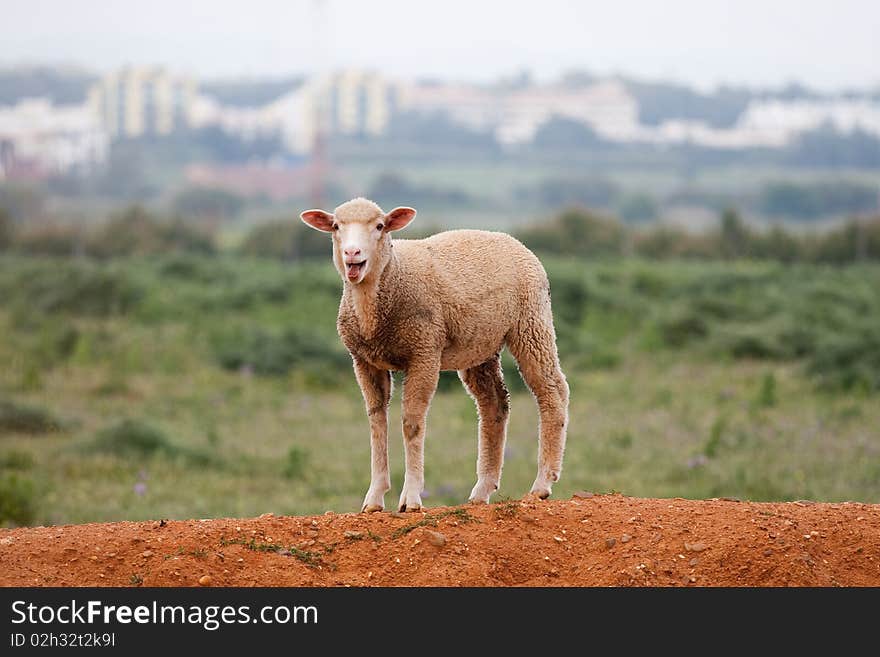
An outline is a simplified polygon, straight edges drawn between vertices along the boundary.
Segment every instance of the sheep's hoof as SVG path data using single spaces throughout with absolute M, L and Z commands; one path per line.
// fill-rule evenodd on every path
M 530 497 L 534 497 L 540 500 L 544 500 L 550 497 L 551 493 L 551 490 L 549 486 L 540 486 L 536 484 L 532 488 L 529 494 Z
M 406 504 L 408 503 L 401 503 L 398 510 L 400 512 L 421 512 L 422 508 L 420 503 Z
M 384 509 L 384 491 L 371 489 L 366 494 L 362 504 L 362 512 L 367 513 L 383 511 Z
M 496 491 L 498 487 L 496 484 L 478 481 L 471 492 L 468 501 L 475 504 L 488 504 L 491 495 Z

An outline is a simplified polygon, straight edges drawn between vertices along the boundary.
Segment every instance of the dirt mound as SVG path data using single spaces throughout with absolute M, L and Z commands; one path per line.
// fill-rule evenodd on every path
M 756 503 L 722 500 L 648 499 L 586 494 L 567 501 L 511 501 L 485 506 L 443 507 L 416 514 L 326 514 L 313 517 L 278 517 L 270 514 L 251 519 L 129 522 L 0 530 L 0 584 L 7 586 L 393 586 L 695 586 L 880 586 L 880 506 L 855 503 Z

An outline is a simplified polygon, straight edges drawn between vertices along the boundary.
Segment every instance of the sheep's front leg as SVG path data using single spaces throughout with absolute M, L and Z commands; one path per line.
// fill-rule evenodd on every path
M 406 469 L 403 488 L 399 502 L 399 511 L 420 511 L 422 506 L 421 493 L 424 488 L 424 446 L 427 412 L 437 386 L 439 375 L 439 362 L 412 364 L 407 371 L 404 382 L 402 419 Z
M 362 512 L 382 511 L 384 507 L 384 495 L 390 488 L 390 477 L 388 468 L 387 426 L 388 406 L 391 398 L 392 381 L 390 372 L 378 369 L 361 359 L 354 358 L 354 366 L 356 377 L 364 397 L 371 430 L 371 482 L 362 506 Z

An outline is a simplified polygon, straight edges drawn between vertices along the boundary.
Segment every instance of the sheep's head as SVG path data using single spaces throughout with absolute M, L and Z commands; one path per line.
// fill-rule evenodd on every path
M 378 205 L 364 198 L 356 198 L 337 207 L 333 214 L 317 209 L 301 212 L 301 219 L 312 228 L 332 234 L 334 263 L 342 278 L 352 284 L 359 284 L 369 277 L 375 277 L 385 268 L 391 255 L 391 232 L 402 229 L 412 221 L 416 214 L 414 209 L 407 207 L 398 207 L 386 214 Z

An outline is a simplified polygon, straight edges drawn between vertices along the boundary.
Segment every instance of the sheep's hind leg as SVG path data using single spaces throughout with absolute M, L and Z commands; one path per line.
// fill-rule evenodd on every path
M 540 417 L 538 467 L 536 479 L 530 492 L 543 499 L 550 497 L 552 484 L 558 480 L 561 474 L 568 419 L 569 387 L 559 364 L 550 304 L 548 297 L 539 303 L 535 313 L 524 315 L 515 330 L 509 337 L 508 346 L 517 361 L 524 380 L 532 392 L 538 404 Z
M 405 375 L 402 406 L 403 414 L 402 419 L 406 469 L 403 487 L 399 501 L 399 511 L 420 511 L 422 507 L 421 493 L 424 488 L 424 446 L 427 412 L 437 386 L 439 375 L 439 363 L 411 365 Z
M 365 361 L 355 358 L 354 365 L 356 376 L 364 397 L 371 430 L 371 482 L 362 505 L 362 512 L 382 511 L 384 507 L 384 495 L 390 488 L 390 477 L 388 469 L 387 424 L 388 407 L 391 398 L 392 382 L 390 372 L 377 369 Z
M 500 484 L 507 424 L 509 413 L 509 393 L 504 383 L 500 355 L 496 355 L 482 364 L 459 372 L 459 376 L 476 402 L 479 416 L 479 441 L 477 465 L 477 481 L 469 497 L 469 502 L 480 503 L 488 503 L 490 497 L 498 488 Z

